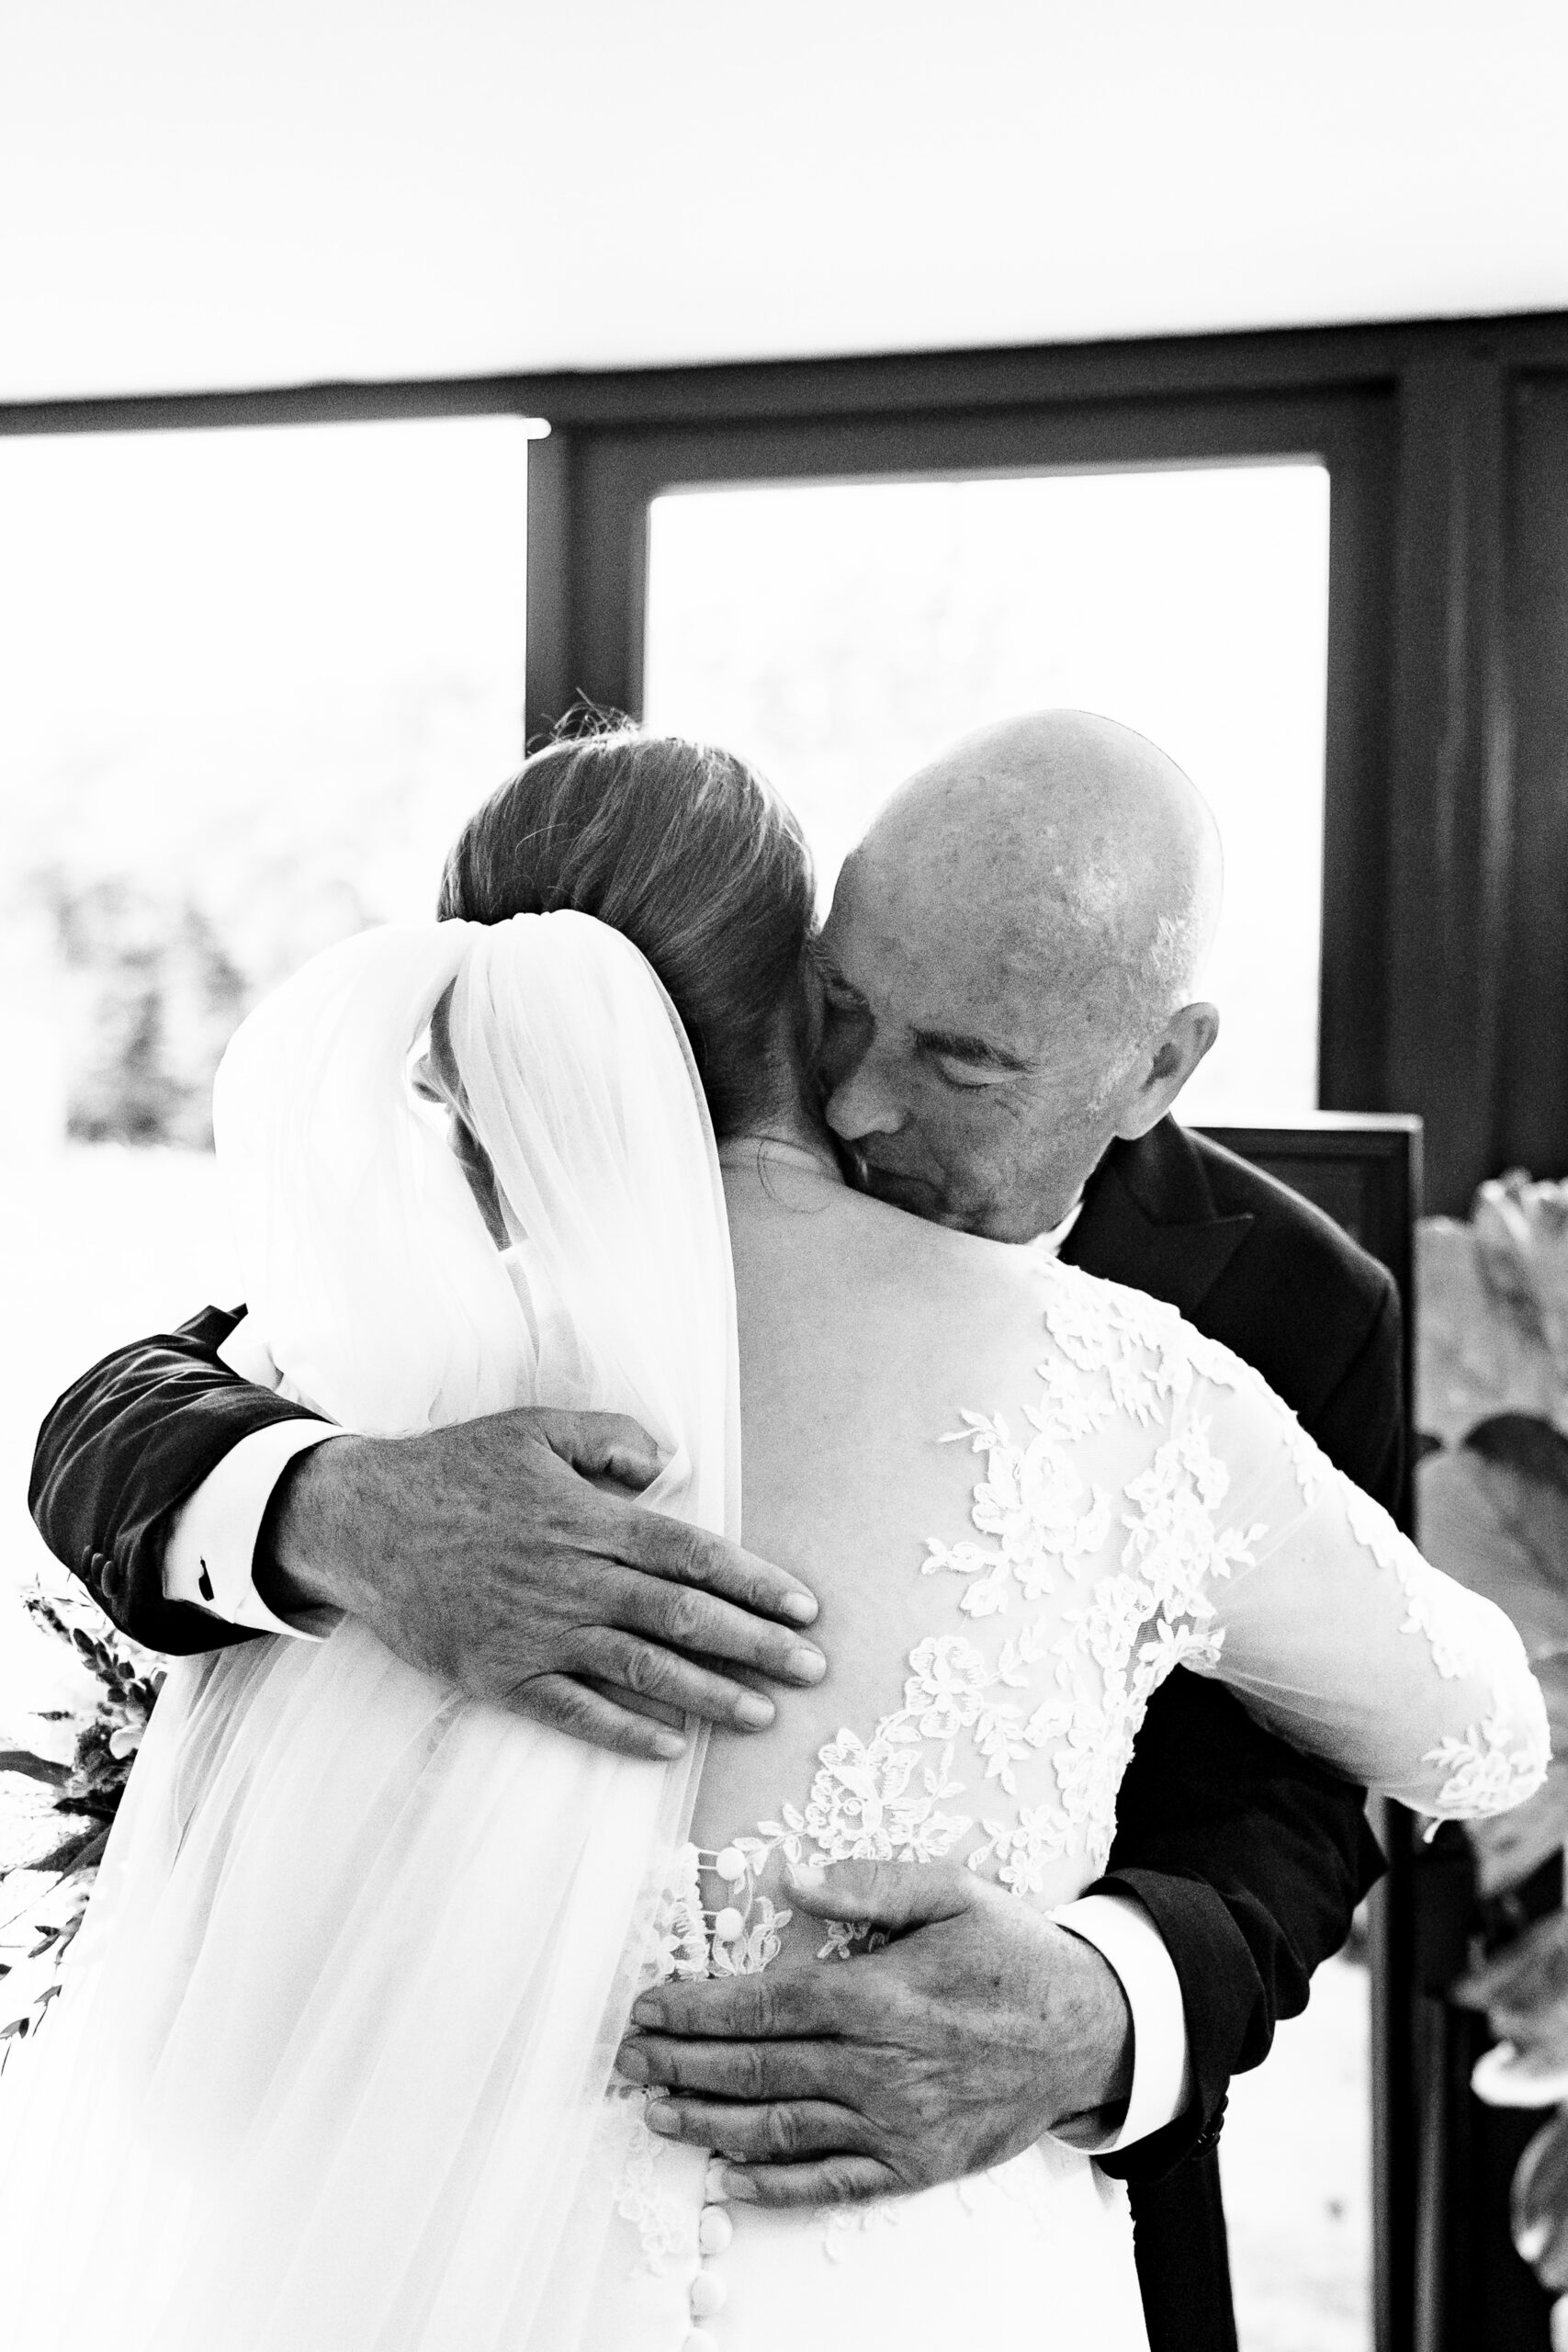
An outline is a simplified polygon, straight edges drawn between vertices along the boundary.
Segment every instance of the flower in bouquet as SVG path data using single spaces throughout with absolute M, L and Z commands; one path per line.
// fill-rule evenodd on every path
M 62 1966 L 82 1920 L 101 1857 L 164 1679 L 163 1668 L 115 1631 L 86 1603 L 34 1589 L 23 1602 L 37 1627 L 69 1646 L 95 1694 L 85 1706 L 48 1710 L 36 1722 L 64 1729 L 68 1754 L 62 1757 L 20 1742 L 0 1748 L 0 1772 L 21 1776 L 49 1792 L 42 1811 L 51 1834 L 41 1853 L 20 1850 L 0 1855 L 0 2044 L 33 2031 L 60 1988 Z

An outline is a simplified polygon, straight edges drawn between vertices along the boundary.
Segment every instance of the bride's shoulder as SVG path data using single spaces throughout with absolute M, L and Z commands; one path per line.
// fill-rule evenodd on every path
M 1144 1291 L 1053 1260 L 1043 1288 L 1043 1321 L 1049 1339 L 1081 1371 L 1112 1370 L 1119 1364 L 1140 1363 L 1166 1392 L 1179 1390 L 1199 1378 L 1223 1389 L 1267 1392 L 1258 1374 L 1231 1349 L 1199 1329 L 1172 1304 Z
M 908 1349 L 939 1348 L 999 1360 L 1014 1348 L 1032 1363 L 1054 1353 L 1085 1374 L 1131 1367 L 1169 1395 L 1200 1378 L 1229 1390 L 1258 1384 L 1258 1375 L 1221 1343 L 1207 1337 L 1167 1301 L 1062 1261 L 1043 1245 L 999 1242 L 926 1221 L 840 1184 L 820 1184 L 798 1198 L 753 1189 L 730 1202 L 741 1289 L 765 1297 L 771 1313 L 796 1310 L 856 1325 Z

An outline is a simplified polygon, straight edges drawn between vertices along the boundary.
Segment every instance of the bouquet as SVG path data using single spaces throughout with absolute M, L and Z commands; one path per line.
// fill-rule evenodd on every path
M 20 1744 L 0 1748 L 0 1772 L 20 1776 L 48 1793 L 40 1811 L 47 1828 L 44 1852 L 0 1856 L 0 2068 L 15 2041 L 35 2031 L 60 1988 L 62 1964 L 83 1918 L 107 1838 L 164 1677 L 163 1668 L 116 1632 L 88 1601 L 46 1593 L 39 1586 L 25 1596 L 24 1606 L 39 1629 L 68 1645 L 96 1693 L 85 1705 L 44 1710 L 35 1721 L 62 1728 L 46 1745 L 69 1749 L 62 1758 Z

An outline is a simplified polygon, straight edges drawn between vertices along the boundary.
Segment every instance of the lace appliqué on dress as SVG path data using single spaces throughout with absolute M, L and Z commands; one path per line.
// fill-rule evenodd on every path
M 1208 1580 L 1249 1559 L 1258 1531 L 1221 1527 L 1215 1518 L 1228 1489 L 1228 1474 L 1208 1446 L 1206 1425 L 1195 1419 L 1159 1450 L 1150 1469 L 1126 1487 L 1120 1523 L 1126 1532 L 1118 1572 L 1100 1578 L 1054 1638 L 1043 1619 L 1028 1628 L 998 1657 L 996 1680 L 1018 1683 L 1026 1666 L 1043 1665 L 1055 1690 L 1021 1722 L 1021 1708 L 999 1706 L 976 1728 L 976 1744 L 987 1758 L 987 1776 L 1016 1795 L 1011 1768 L 1033 1748 L 1048 1749 L 1056 1791 L 1018 1806 L 1011 1819 L 984 1818 L 985 1841 L 967 1859 L 976 1871 L 992 1862 L 1002 1883 L 1019 1894 L 1043 1894 L 1044 1869 L 1067 1855 L 1083 1852 L 1096 1868 L 1103 1867 L 1114 1835 L 1116 1796 L 1150 1697 L 1176 1664 L 1214 1664 L 1220 1644 L 1203 1626 L 1213 1611 L 1203 1590 Z M 1152 1371 L 1116 1365 L 1123 1408 L 1154 1415 L 1157 1396 L 1183 1385 L 1168 1353 Z M 1006 1428 L 969 1418 L 974 1446 L 989 1456 L 991 1488 L 998 1483 L 996 1454 L 1008 1449 Z M 1067 1442 L 1044 1416 L 1029 1453 L 1048 1457 Z M 1041 1484 L 1071 1469 L 1060 1457 L 1051 1472 L 1039 1462 L 1032 1475 Z M 1064 1549 L 1063 1563 L 1074 1578 L 1081 1576 L 1081 1562 Z M 1001 1568 L 1019 1573 L 1003 1533 Z M 1072 1335 L 1086 1353 L 1081 1319 Z M 1020 1583 L 1032 1574 L 1025 1558 Z
M 747 1861 L 747 1899 L 774 1852 L 810 1865 L 853 1860 L 929 1861 L 946 1858 L 976 1826 L 972 1815 L 949 1808 L 971 1786 L 1014 1801 L 1010 1814 L 987 1814 L 968 1866 L 990 1872 L 1019 1896 L 1042 1894 L 1046 1866 L 1071 1855 L 1101 1868 L 1114 1835 L 1116 1794 L 1150 1695 L 1178 1663 L 1213 1664 L 1219 1655 L 1204 1587 L 1249 1559 L 1258 1531 L 1221 1524 L 1229 1476 L 1195 1415 L 1119 1498 L 1086 1485 L 1074 1456 L 1084 1439 L 1124 1413 L 1145 1424 L 1164 1419 L 1201 1374 L 1233 1385 L 1243 1368 L 1159 1303 L 1052 1268 L 1047 1277 L 1046 1327 L 1061 1352 L 1038 1366 L 1043 1392 L 1017 1438 L 1003 1415 L 965 1411 L 945 1442 L 966 1442 L 985 1464 L 970 1509 L 976 1541 L 928 1540 L 923 1576 L 953 1575 L 966 1630 L 930 1634 L 910 1652 L 902 1704 L 865 1736 L 845 1727 L 823 1748 L 805 1808 L 790 1805 L 734 1848 Z M 847 1923 L 830 1923 L 819 1957 L 846 1956 L 865 1939 Z M 1119 1523 L 1124 1533 L 1117 1571 L 1087 1584 L 1089 1567 L 1103 1558 Z M 1082 1603 L 1062 1606 L 1076 1587 Z
M 1433 1802 L 1443 1818 L 1473 1820 L 1512 1807 L 1532 1792 L 1542 1778 L 1539 1727 L 1522 1723 L 1499 1703 L 1492 1714 L 1427 1751 L 1422 1760 L 1443 1770 L 1446 1777 Z M 1348 1492 L 1347 1515 L 1355 1539 L 1396 1577 L 1408 1606 L 1400 1630 L 1425 1637 L 1439 1676 L 1450 1680 L 1476 1672 L 1476 1661 L 1451 1618 L 1445 1623 L 1443 1582 L 1381 1507 L 1353 1487 Z M 1428 1843 L 1440 1825 L 1435 1816 L 1424 1833 Z
M 778 1956 L 781 1931 L 793 1916 L 754 1891 L 769 1847 L 763 1838 L 743 1838 L 715 1853 L 686 1844 L 676 1857 L 654 1916 L 650 1950 L 641 1973 L 644 1986 L 681 1978 L 758 1973 Z M 635 2109 L 617 2186 L 615 2210 L 637 2231 L 643 2269 L 660 2274 L 672 2256 L 691 2254 L 694 2245 L 693 2213 L 666 2183 L 671 2143 L 650 2131 L 646 2120 L 648 2093 L 640 2087 L 615 2082 L 610 2095 Z M 710 1906 L 705 1904 L 702 1879 L 705 1872 L 716 1877 L 731 1900 Z
M 617 2082 L 611 2084 L 610 2099 L 636 2109 L 627 2128 L 626 2144 L 617 2182 L 615 2201 L 615 2212 L 636 2228 L 641 2251 L 637 2271 L 661 2275 L 670 2258 L 689 2250 L 694 2239 L 694 2220 L 686 2205 L 669 2191 L 661 2176 L 660 2162 L 667 2154 L 669 2145 L 646 2125 L 647 2093 L 639 2088 Z

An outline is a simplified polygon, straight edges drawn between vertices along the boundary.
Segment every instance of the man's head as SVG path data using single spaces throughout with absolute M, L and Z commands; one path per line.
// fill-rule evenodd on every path
M 1163 1115 L 1218 1033 L 1215 1008 L 1190 1001 L 1217 919 L 1223 869 L 1218 836 L 1209 808 L 1175 763 L 1134 730 L 1084 712 L 1049 711 L 1001 723 L 967 738 L 900 787 L 844 866 L 822 942 L 827 1005 L 822 1069 L 826 1117 L 878 1196 L 942 1223 L 1004 1239 L 1024 1239 L 1059 1222 L 1112 1138 L 1141 1136 Z

